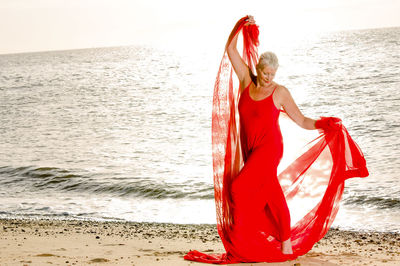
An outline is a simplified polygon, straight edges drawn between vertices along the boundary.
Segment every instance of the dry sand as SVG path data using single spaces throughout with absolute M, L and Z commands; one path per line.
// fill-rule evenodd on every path
M 217 233 L 215 225 L 189 225 L 150 223 L 118 222 L 103 222 L 68 220 L 39 220 L 17 219 L 0 219 L 0 265 L 138 265 L 208 265 L 195 262 L 186 261 L 182 257 L 191 249 L 196 249 L 203 252 L 214 253 L 222 253 L 224 250 Z M 378 233 L 356 232 L 331 229 L 325 237 L 315 245 L 309 253 L 295 260 L 282 263 L 249 263 L 240 265 L 373 265 L 400 265 L 400 233 Z

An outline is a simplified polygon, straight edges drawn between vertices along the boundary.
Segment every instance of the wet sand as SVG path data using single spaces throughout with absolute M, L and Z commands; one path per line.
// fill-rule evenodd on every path
M 183 256 L 191 249 L 209 253 L 222 253 L 224 250 L 214 225 L 186 225 L 162 223 L 106 222 L 69 220 L 0 219 L 0 265 L 167 265 L 208 265 L 184 260 Z M 282 263 L 249 263 L 240 265 L 330 265 L 400 265 L 400 233 L 359 232 L 331 229 L 325 237 L 317 243 L 309 253 L 295 260 Z

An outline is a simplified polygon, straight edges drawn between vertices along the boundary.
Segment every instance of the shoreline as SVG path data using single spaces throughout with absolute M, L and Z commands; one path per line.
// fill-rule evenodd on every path
M 184 260 L 183 257 L 189 250 L 194 249 L 208 253 L 224 253 L 224 249 L 217 232 L 215 224 L 185 224 L 109 221 L 68 220 L 0 218 L 0 248 L 1 252 L 0 265 L 40 265 L 44 264 L 67 265 L 169 265 L 207 265 Z M 400 264 L 400 233 L 369 232 L 349 231 L 331 228 L 325 236 L 305 255 L 295 260 L 282 263 L 257 263 L 257 265 L 293 265 L 298 262 L 302 265 L 390 265 Z M 252 265 L 244 263 L 242 265 Z

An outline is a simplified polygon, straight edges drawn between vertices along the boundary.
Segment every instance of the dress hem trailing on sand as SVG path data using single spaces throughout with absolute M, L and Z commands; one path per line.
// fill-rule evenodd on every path
M 293 259 L 306 253 L 327 233 L 338 211 L 339 205 L 343 192 L 345 180 L 354 177 L 364 177 L 368 176 L 365 159 L 359 147 L 352 139 L 344 126 L 340 124 L 334 129 L 319 130 L 320 135 L 309 143 L 306 150 L 277 176 L 288 205 L 291 217 L 296 212 L 295 222 L 290 229 L 290 234 L 294 255 L 284 255 L 281 251 L 281 243 L 279 237 L 277 223 L 271 220 L 267 226 L 261 224 L 254 220 L 254 226 L 238 226 L 237 216 L 240 212 L 234 198 L 232 185 L 242 169 L 244 164 L 242 147 L 240 139 L 240 125 L 238 117 L 238 105 L 240 96 L 239 89 L 234 89 L 232 77 L 232 66 L 225 50 L 220 66 L 214 89 L 212 120 L 212 141 L 214 188 L 218 232 L 227 253 L 219 254 L 206 254 L 192 249 L 183 259 L 201 262 L 219 264 L 225 264 L 243 262 L 279 262 Z M 243 59 L 253 72 L 258 59 L 257 49 L 258 45 L 258 27 L 254 25 L 245 26 L 247 17 L 243 17 L 236 25 L 228 43 L 241 31 L 243 36 Z M 262 197 L 269 190 L 264 190 L 253 187 L 252 194 L 262 196 L 254 198 L 263 201 Z M 247 201 L 250 210 L 254 205 L 260 205 L 258 201 Z M 281 117 L 285 115 L 284 111 L 280 109 Z

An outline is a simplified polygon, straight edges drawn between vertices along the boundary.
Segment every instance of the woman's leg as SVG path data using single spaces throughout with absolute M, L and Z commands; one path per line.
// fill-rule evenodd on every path
M 266 152 L 260 149 L 253 152 L 236 179 L 232 185 L 232 196 L 235 203 L 235 211 L 234 213 L 236 226 L 247 228 L 246 231 L 254 229 L 263 228 L 282 242 L 289 239 L 291 235 L 290 220 L 290 213 L 281 187 L 277 178 L 276 164 L 269 164 L 265 165 L 266 160 Z
M 279 237 L 280 241 L 284 241 L 290 238 L 291 233 L 290 230 L 290 214 L 286 200 L 281 187 L 276 177 L 270 181 L 268 185 L 270 186 L 268 190 L 269 192 L 267 204 L 276 222 L 279 227 Z
M 290 221 L 290 214 L 286 200 L 281 187 L 277 178 L 276 175 L 273 178 L 269 177 L 268 199 L 266 208 L 273 217 L 278 228 L 279 239 L 282 243 L 282 252 L 286 254 L 292 253 L 290 238 L 291 234 Z M 269 214 L 266 212 L 267 216 Z
M 282 242 L 282 246 L 281 249 L 283 254 L 293 254 L 292 246 L 290 237 L 289 239 Z

